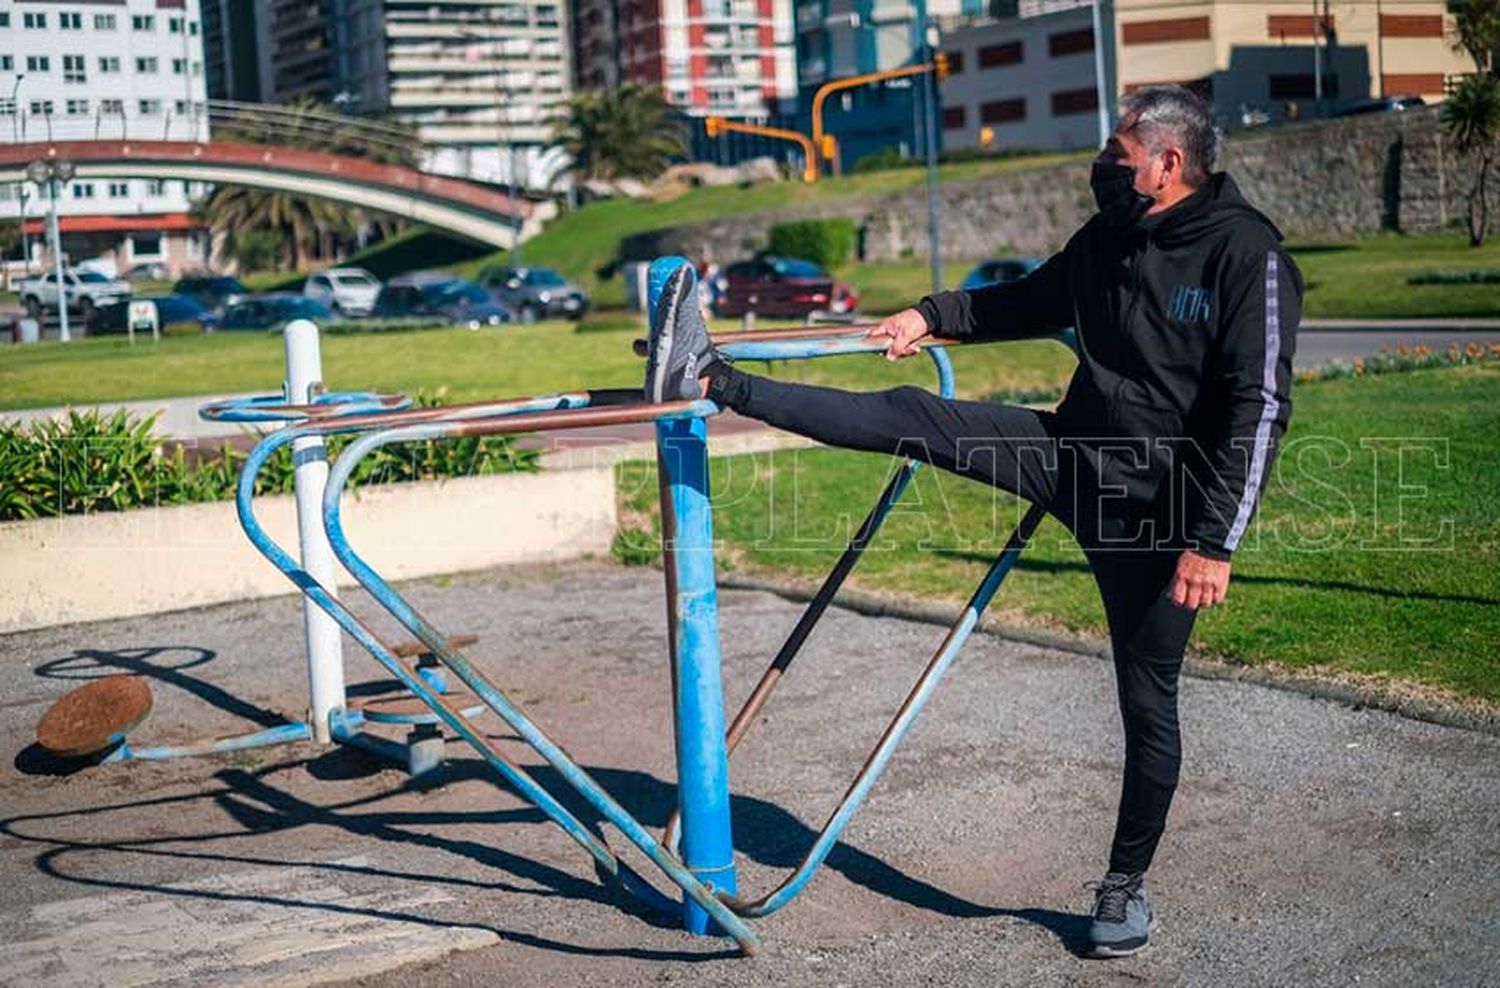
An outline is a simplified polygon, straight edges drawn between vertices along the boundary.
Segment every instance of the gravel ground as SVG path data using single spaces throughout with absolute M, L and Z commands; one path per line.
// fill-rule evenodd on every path
M 157 709 L 132 737 L 142 745 L 247 730 L 271 711 L 295 712 L 302 700 L 298 604 L 292 598 L 0 637 L 0 739 L 12 755 L 0 767 L 0 982 L 69 984 L 354 983 L 379 986 L 498 984 L 1077 985 L 1136 983 L 1211 985 L 1500 984 L 1500 739 L 1240 683 L 1188 680 L 1183 693 L 1187 759 L 1178 800 L 1150 882 L 1162 926 L 1150 951 L 1129 960 L 1099 963 L 1077 957 L 1090 899 L 1081 883 L 1099 876 L 1111 829 L 1121 753 L 1111 673 L 1098 659 L 976 635 L 824 870 L 798 901 L 758 926 L 766 947 L 752 960 L 614 903 L 577 847 L 489 777 L 458 743 L 440 785 L 417 786 L 361 753 L 299 745 L 207 759 L 94 767 L 63 775 L 28 745 L 45 706 L 102 666 L 151 672 Z M 423 581 L 407 589 L 441 628 L 483 636 L 469 652 L 647 824 L 660 828 L 673 801 L 664 618 L 659 572 L 588 564 Z M 941 633 L 931 625 L 831 611 L 733 765 L 741 888 L 760 889 L 797 860 Z M 742 698 L 797 615 L 797 606 L 759 591 L 722 591 L 727 693 Z M 150 963 L 94 970 L 85 959 L 135 956 L 112 940 L 141 916 L 154 915 L 155 939 L 124 939 Z M 350 681 L 378 680 L 379 668 L 348 647 Z M 241 944 L 211 964 L 196 938 Z

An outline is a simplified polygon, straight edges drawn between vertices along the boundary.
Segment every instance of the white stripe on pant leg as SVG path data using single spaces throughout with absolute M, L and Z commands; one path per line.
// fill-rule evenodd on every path
M 1278 257 L 1274 250 L 1267 253 L 1265 276 L 1265 353 L 1261 391 L 1263 409 L 1256 430 L 1252 455 L 1237 513 L 1223 548 L 1233 551 L 1242 537 L 1252 515 L 1261 476 L 1265 470 L 1269 453 L 1270 429 L 1279 410 L 1279 403 L 1276 392 L 1276 375 L 1280 347 L 1278 277 Z

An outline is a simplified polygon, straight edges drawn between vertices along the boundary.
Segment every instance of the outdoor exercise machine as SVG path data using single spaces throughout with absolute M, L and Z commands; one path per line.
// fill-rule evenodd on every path
M 706 422 L 721 410 L 708 400 L 648 403 L 636 389 L 581 391 L 412 410 L 400 395 L 322 392 L 316 359 L 316 327 L 296 322 L 287 328 L 289 362 L 306 337 L 312 339 L 312 377 L 291 372 L 286 394 L 207 406 L 208 417 L 287 422 L 255 445 L 240 474 L 236 494 L 239 521 L 249 539 L 305 596 L 311 705 L 308 721 L 246 735 L 231 747 L 314 739 L 353 744 L 427 771 L 431 760 L 412 753 L 442 725 L 469 743 L 506 783 L 550 818 L 592 856 L 601 875 L 655 909 L 679 912 L 689 932 L 731 936 L 745 953 L 754 953 L 759 940 L 744 920 L 777 912 L 803 890 L 838 840 L 989 604 L 1044 514 L 1030 506 L 949 630 L 799 865 L 771 890 L 754 898 L 738 893 L 729 803 L 728 760 L 920 466 L 909 460 L 897 470 L 737 715 L 726 729 L 721 674 Z M 679 803 L 661 839 L 655 837 L 461 652 L 467 643 L 442 633 L 357 553 L 342 524 L 343 494 L 362 459 L 393 444 L 650 422 L 656 428 Z M 347 633 L 409 692 L 400 713 L 427 733 L 400 745 L 362 730 L 377 718 L 344 705 L 342 657 L 319 642 L 337 641 L 337 630 Z M 682 892 L 680 903 L 657 889 L 617 856 L 600 829 L 581 820 L 471 722 L 479 712 L 493 712 L 599 815 L 643 853 Z M 884 345 L 865 339 L 866 326 L 829 330 L 784 330 L 716 337 L 720 350 L 736 361 L 796 360 L 881 351 Z M 271 538 L 255 515 L 255 481 L 268 459 L 290 444 L 295 455 L 301 560 Z M 412 636 L 427 660 L 411 665 L 334 593 L 334 559 Z M 129 749 L 121 727 L 110 759 L 175 756 L 225 748 L 233 739 L 176 749 Z M 669 276 L 688 261 L 663 257 L 649 269 L 649 306 L 654 316 Z M 955 379 L 943 340 L 924 348 L 936 367 L 939 393 L 951 398 Z M 323 443 L 336 434 L 353 437 L 329 469 Z M 320 623 L 325 617 L 334 626 L 326 638 Z

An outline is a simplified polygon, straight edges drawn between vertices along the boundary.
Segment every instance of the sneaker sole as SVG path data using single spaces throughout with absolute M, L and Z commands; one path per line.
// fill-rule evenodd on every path
M 657 331 L 653 352 L 656 361 L 648 397 L 651 402 L 663 402 L 666 383 L 666 375 L 673 342 L 673 331 L 676 325 L 678 312 L 683 301 L 684 294 L 683 287 L 688 284 L 690 267 L 684 264 L 669 276 L 655 314 L 663 320 Z
M 1087 956 L 1097 959 L 1112 959 L 1128 957 L 1140 953 L 1150 945 L 1150 937 L 1157 931 L 1158 923 L 1154 916 L 1148 924 L 1147 935 L 1138 941 L 1128 941 L 1118 944 L 1095 944 L 1091 946 Z

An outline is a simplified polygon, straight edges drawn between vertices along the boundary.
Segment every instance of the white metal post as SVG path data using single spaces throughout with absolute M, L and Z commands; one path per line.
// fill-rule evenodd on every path
M 333 594 L 336 588 L 337 564 L 321 523 L 322 503 L 328 472 L 324 441 L 318 437 L 306 437 L 293 441 L 295 499 L 302 568 Z M 316 743 L 329 743 L 329 712 L 346 704 L 340 630 L 332 618 L 305 596 L 303 601 L 310 693 L 309 719 Z M 321 390 L 322 374 L 318 327 L 309 320 L 294 320 L 283 329 L 287 367 L 286 396 L 290 403 L 307 403 Z
M 55 172 L 49 178 L 49 190 L 50 208 L 49 217 L 51 244 L 58 297 L 59 329 L 59 338 L 63 343 L 71 340 L 68 310 L 68 304 L 60 237 L 60 227 L 58 215 L 58 181 Z

